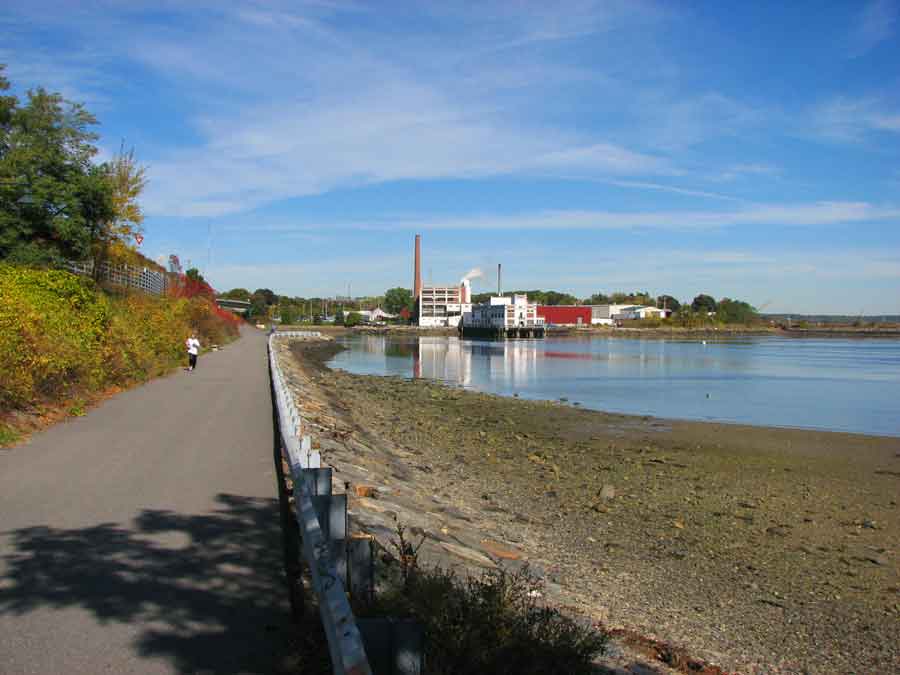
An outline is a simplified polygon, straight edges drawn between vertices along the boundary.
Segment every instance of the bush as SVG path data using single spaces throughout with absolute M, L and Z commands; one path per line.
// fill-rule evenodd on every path
M 524 569 L 514 574 L 499 570 L 485 572 L 479 577 L 457 578 L 452 572 L 437 568 L 416 574 L 406 593 L 412 614 L 425 624 L 426 659 L 433 674 L 465 673 L 535 675 L 557 672 L 575 675 L 592 672 L 592 660 L 605 649 L 606 636 L 565 616 L 556 609 L 537 605 L 538 589 L 542 586 Z
M 394 542 L 400 563 L 401 580 L 379 595 L 372 605 L 360 608 L 361 613 L 378 616 L 414 617 L 425 626 L 425 658 L 431 675 L 478 673 L 485 675 L 544 675 L 548 673 L 587 674 L 593 672 L 592 660 L 604 651 L 608 639 L 605 633 L 577 622 L 551 607 L 538 604 L 542 584 L 525 567 L 514 573 L 500 569 L 487 571 L 478 577 L 459 578 L 453 572 L 437 568 L 425 569 L 418 566 L 418 547 L 405 540 L 403 527 L 398 527 L 399 542 Z
M 237 334 L 238 319 L 222 317 L 218 308 L 206 296 L 190 298 L 159 298 L 136 293 L 115 297 L 98 290 L 91 280 L 58 270 L 36 270 L 0 264 L 0 410 L 25 409 L 41 402 L 56 401 L 78 394 L 98 392 L 110 386 L 123 386 L 166 371 L 183 359 L 185 337 L 192 329 L 197 331 L 203 343 L 220 343 Z

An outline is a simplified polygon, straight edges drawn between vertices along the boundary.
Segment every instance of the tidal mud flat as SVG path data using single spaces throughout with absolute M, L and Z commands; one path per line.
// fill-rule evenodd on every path
M 353 520 L 386 544 L 398 521 L 427 536 L 422 559 L 468 568 L 528 564 L 545 579 L 548 598 L 623 633 L 613 661 L 624 670 L 636 665 L 629 636 L 638 635 L 680 648 L 690 655 L 728 671 L 746 673 L 900 672 L 900 590 L 898 504 L 900 497 L 900 439 L 821 432 L 664 420 L 588 411 L 563 403 L 533 402 L 466 391 L 426 381 L 350 374 L 322 366 L 335 348 L 295 344 L 284 363 L 326 462 L 335 466 L 338 480 L 351 483 Z M 660 650 L 654 655 L 684 667 L 676 651 Z M 669 673 L 663 662 L 638 664 Z

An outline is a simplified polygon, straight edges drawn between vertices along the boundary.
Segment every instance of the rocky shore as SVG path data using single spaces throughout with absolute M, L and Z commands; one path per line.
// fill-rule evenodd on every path
M 606 672 L 657 673 L 686 672 L 796 673 L 893 672 L 900 670 L 900 591 L 898 501 L 900 497 L 900 439 L 732 425 L 673 421 L 588 411 L 564 403 L 534 402 L 476 393 L 420 380 L 352 375 L 322 366 L 336 346 L 279 345 L 283 365 L 326 463 L 335 467 L 336 480 L 350 485 L 352 520 L 387 546 L 399 522 L 426 538 L 421 560 L 466 569 L 527 564 L 544 579 L 547 599 L 602 624 L 617 637 L 605 662 Z

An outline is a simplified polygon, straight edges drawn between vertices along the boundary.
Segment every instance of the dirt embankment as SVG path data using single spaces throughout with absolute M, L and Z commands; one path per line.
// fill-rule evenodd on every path
M 323 368 L 324 355 L 296 348 L 290 372 L 327 462 L 334 465 L 341 480 L 375 489 L 353 499 L 353 516 L 378 538 L 389 539 L 396 519 L 428 534 L 425 559 L 469 565 L 519 564 L 526 560 L 546 579 L 548 596 L 630 636 L 639 635 L 683 647 L 688 653 L 728 670 L 745 673 L 897 672 L 900 661 L 900 525 L 897 520 L 900 489 L 900 439 L 719 424 L 680 422 L 588 411 L 557 403 L 524 401 L 471 392 L 423 381 L 352 375 Z M 678 661 L 666 647 L 654 654 L 671 662 Z M 613 655 L 623 667 L 632 655 L 625 650 Z M 655 661 L 656 672 L 670 672 Z

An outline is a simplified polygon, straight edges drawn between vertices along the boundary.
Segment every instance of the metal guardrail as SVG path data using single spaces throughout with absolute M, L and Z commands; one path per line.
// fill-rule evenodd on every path
M 321 464 L 319 453 L 312 450 L 310 436 L 304 435 L 301 415 L 288 388 L 273 347 L 275 340 L 282 338 L 320 338 L 322 333 L 315 331 L 285 331 L 270 334 L 268 341 L 268 352 L 273 401 L 273 419 L 276 430 L 276 467 L 281 475 L 280 461 L 283 450 L 288 460 L 294 489 L 294 516 L 299 527 L 303 557 L 311 572 L 313 590 L 317 597 L 335 675 L 372 675 L 372 671 L 363 643 L 363 639 L 349 603 L 344 583 L 332 557 L 331 532 L 333 523 L 320 523 L 315 494 L 318 470 Z M 287 565 L 296 564 L 299 552 L 295 542 L 286 537 L 285 550 Z M 298 601 L 294 596 L 301 590 L 291 585 L 292 606 Z M 282 510 L 282 526 L 288 528 L 294 526 L 286 521 Z M 326 490 L 330 494 L 330 471 Z M 283 482 L 279 477 L 279 491 L 283 490 Z M 289 579 L 289 583 L 296 584 L 296 579 Z M 323 530 L 323 524 L 328 530 L 328 535 Z M 288 500 L 282 499 L 283 506 Z

